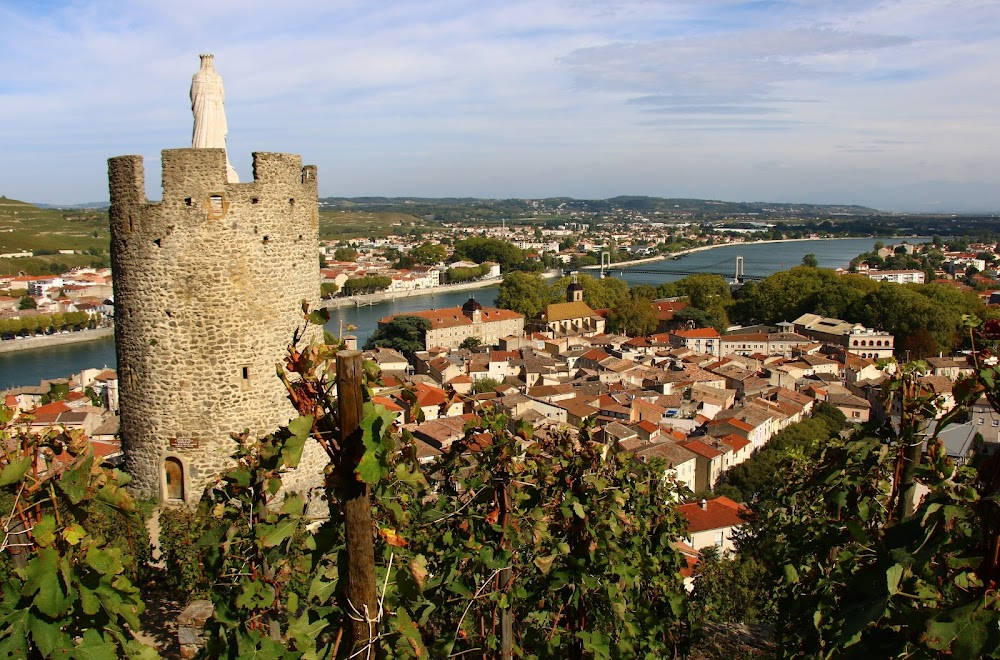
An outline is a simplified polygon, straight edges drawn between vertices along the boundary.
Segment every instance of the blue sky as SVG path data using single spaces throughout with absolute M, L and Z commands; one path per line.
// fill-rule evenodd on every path
M 37 202 L 72 203 L 107 199 L 106 158 L 135 152 L 145 157 L 150 197 L 158 198 L 159 150 L 190 145 L 191 115 L 187 92 L 201 52 L 212 52 L 226 85 L 230 159 L 243 178 L 249 178 L 251 151 L 292 151 L 318 167 L 321 196 L 605 197 L 632 194 L 754 201 L 860 203 L 888 210 L 1000 210 L 1000 3 L 993 0 L 804 0 L 744 2 L 721 0 L 414 1 L 244 0 L 0 1 L 0 195 Z

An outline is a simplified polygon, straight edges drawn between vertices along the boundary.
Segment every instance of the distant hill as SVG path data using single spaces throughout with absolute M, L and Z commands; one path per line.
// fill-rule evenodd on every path
M 33 205 L 43 209 L 58 209 L 62 210 L 81 209 L 108 209 L 110 205 L 109 202 L 103 201 L 105 202 L 92 202 L 64 205 L 60 205 L 37 203 Z
M 434 214 L 443 222 L 450 219 L 441 215 L 440 210 L 480 209 L 513 218 L 534 214 L 551 216 L 574 211 L 603 214 L 624 211 L 671 217 L 695 216 L 701 219 L 711 219 L 736 216 L 757 216 L 767 218 L 795 217 L 832 218 L 843 216 L 865 216 L 879 214 L 876 209 L 855 205 L 831 205 L 764 202 L 734 202 L 680 198 L 666 198 L 643 196 L 620 196 L 608 199 L 589 200 L 560 197 L 537 199 L 422 198 L 416 197 L 327 197 L 319 199 L 325 209 L 382 210 L 394 210 L 420 216 Z

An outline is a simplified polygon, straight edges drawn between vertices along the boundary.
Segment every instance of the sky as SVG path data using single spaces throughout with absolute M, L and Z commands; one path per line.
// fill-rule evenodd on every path
M 202 52 L 212 53 L 225 83 L 229 157 L 244 181 L 250 178 L 252 151 L 296 152 L 319 169 L 319 195 L 519 198 L 642 195 L 746 201 L 861 204 L 889 211 L 1000 211 L 1000 3 L 995 0 L 635 0 L 469 0 L 299 0 L 289 4 L 266 0 L 108 0 L 0 0 L 0 195 L 32 202 L 67 204 L 107 200 L 106 159 L 124 153 L 144 156 L 149 198 L 159 199 L 159 150 L 190 146 L 192 119 L 188 92 Z

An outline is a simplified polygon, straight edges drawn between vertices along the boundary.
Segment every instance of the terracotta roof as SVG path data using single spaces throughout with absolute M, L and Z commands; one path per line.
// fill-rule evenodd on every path
M 651 422 L 647 420 L 643 420 L 634 425 L 648 433 L 653 433 L 657 431 L 659 427 Z
M 679 330 L 672 332 L 673 335 L 684 338 L 719 338 L 718 332 L 713 328 L 696 328 L 698 329 Z
M 705 458 L 713 459 L 723 454 L 724 453 L 699 440 L 689 440 L 681 445 L 682 447 Z
M 378 396 L 373 396 L 371 401 L 376 404 L 381 405 L 390 411 L 397 412 L 402 412 L 404 409 L 388 397 Z
M 688 523 L 688 531 L 693 533 L 710 530 L 738 526 L 745 522 L 743 515 L 750 512 L 745 508 L 727 497 L 722 496 L 706 501 L 704 510 L 699 502 L 685 504 L 678 506 L 678 511 L 684 516 Z
M 751 443 L 749 441 L 734 434 L 730 434 L 719 438 L 719 441 L 732 448 L 733 452 L 737 452 Z
M 415 316 L 427 319 L 431 322 L 431 329 L 472 325 L 472 319 L 465 315 L 461 306 L 454 307 L 410 312 L 384 317 L 378 320 L 380 324 L 387 324 L 394 318 L 398 316 Z M 493 308 L 483 307 L 481 311 L 481 318 L 483 322 L 492 322 L 520 318 L 524 318 L 521 314 L 508 310 Z

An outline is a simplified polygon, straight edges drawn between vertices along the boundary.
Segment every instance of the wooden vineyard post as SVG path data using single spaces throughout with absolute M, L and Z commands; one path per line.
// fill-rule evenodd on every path
M 380 613 L 378 607 L 376 591 L 371 493 L 368 484 L 357 477 L 356 470 L 364 451 L 361 427 L 363 400 L 362 392 L 364 377 L 361 351 L 338 351 L 336 358 L 337 372 L 336 378 L 340 429 L 340 442 L 342 454 L 339 493 L 345 517 L 347 568 L 346 608 L 351 620 L 350 656 L 364 660 L 379 657 L 377 644 Z

